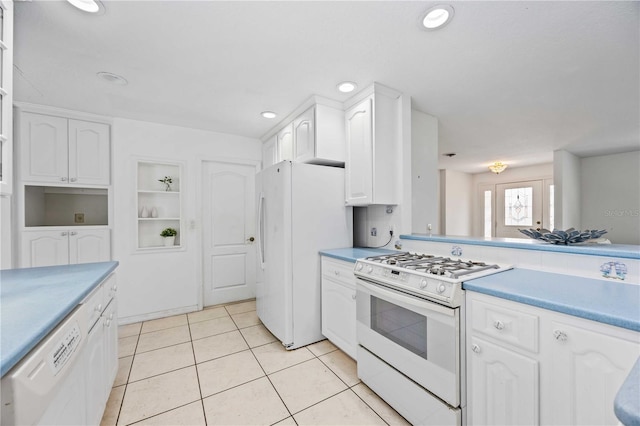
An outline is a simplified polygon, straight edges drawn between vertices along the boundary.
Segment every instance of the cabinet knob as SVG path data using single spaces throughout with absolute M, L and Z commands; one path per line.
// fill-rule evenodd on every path
M 60 180 L 64 182 L 67 181 L 67 177 L 60 177 Z
M 73 236 L 77 235 L 77 232 L 76 231 L 72 231 L 71 230 L 70 235 Z
M 340 275 L 340 272 L 337 270 L 335 270 L 334 273 L 336 276 Z
M 110 327 L 111 323 L 111 319 L 107 319 L 104 324 L 105 327 Z
M 568 338 L 567 334 L 563 331 L 559 330 L 554 330 L 554 336 L 557 341 L 566 341 Z
M 77 178 L 73 177 L 75 178 L 70 178 L 71 183 L 72 182 L 76 182 L 77 180 Z
M 112 291 L 116 292 L 118 287 L 116 286 L 118 285 L 114 284 L 111 289 L 112 289 Z
M 356 298 L 356 294 L 354 294 L 356 293 L 352 294 L 352 296 L 351 296 L 354 301 Z
M 102 304 L 100 304 L 95 307 L 95 311 L 100 312 L 102 311 Z
M 493 324 L 496 329 L 499 330 L 503 330 L 505 328 L 505 324 L 501 321 L 500 320 L 496 320 Z
M 255 240 L 255 238 L 253 236 L 249 238 L 248 237 L 247 241 L 252 242 L 256 241 Z
M 66 232 L 61 232 L 61 236 L 66 236 L 69 234 Z
M 472 349 L 473 352 L 475 353 L 479 353 L 481 352 L 481 348 L 477 344 L 473 344 Z

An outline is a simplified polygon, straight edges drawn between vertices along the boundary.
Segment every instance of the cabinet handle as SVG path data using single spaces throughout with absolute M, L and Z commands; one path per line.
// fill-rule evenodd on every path
M 336 276 L 340 275 L 340 272 L 337 270 L 335 270 L 334 273 Z
M 71 230 L 70 235 L 73 236 L 77 235 L 77 232 L 73 231 L 72 232 Z
M 354 294 L 356 293 L 352 294 L 352 296 L 351 296 L 354 301 L 356 298 L 356 294 Z
M 77 180 L 77 178 L 70 178 L 71 183 L 72 182 L 76 182 Z
M 110 327 L 111 323 L 111 320 L 109 319 L 107 319 L 104 324 L 106 328 L 107 327 Z
M 95 311 L 100 312 L 102 311 L 102 304 L 100 304 L 95 307 Z
M 496 320 L 493 324 L 496 329 L 499 330 L 503 330 L 505 328 L 505 324 L 501 321 L 500 320 Z
M 567 334 L 563 331 L 559 330 L 554 330 L 554 336 L 557 341 L 566 341 L 568 338 Z
M 61 236 L 66 236 L 69 234 L 66 232 L 61 232 Z
M 116 292 L 117 290 L 117 286 L 118 285 L 114 284 L 111 289 L 112 289 L 112 291 Z
M 60 180 L 64 182 L 67 181 L 67 177 L 60 177 Z
M 473 344 L 472 349 L 473 352 L 475 353 L 479 353 L 481 352 L 481 348 L 477 344 Z

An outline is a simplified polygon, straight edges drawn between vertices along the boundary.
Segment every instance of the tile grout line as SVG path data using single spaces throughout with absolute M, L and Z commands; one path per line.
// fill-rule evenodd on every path
M 197 382 L 199 395 L 200 395 L 200 400 L 199 398 L 201 408 L 205 422 L 205 426 L 207 425 L 207 418 L 206 411 L 204 408 L 204 401 L 199 373 L 198 365 L 194 347 L 193 342 L 193 338 L 191 330 L 191 323 L 187 314 L 187 325 L 188 325 L 190 341 L 189 341 L 192 351 L 192 353 Z

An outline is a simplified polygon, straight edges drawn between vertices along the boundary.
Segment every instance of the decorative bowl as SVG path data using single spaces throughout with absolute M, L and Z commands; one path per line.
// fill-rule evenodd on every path
M 580 231 L 570 228 L 565 231 L 554 229 L 552 232 L 546 229 L 542 229 L 539 231 L 535 229 L 519 229 L 520 232 L 531 238 L 555 244 L 563 244 L 565 245 L 581 243 L 591 239 L 597 239 L 608 232 L 605 230 L 590 230 Z

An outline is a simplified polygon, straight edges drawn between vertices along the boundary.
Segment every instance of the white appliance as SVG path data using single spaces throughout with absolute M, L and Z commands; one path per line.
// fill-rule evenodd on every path
M 332 167 L 282 161 L 258 173 L 256 179 L 256 191 L 258 195 L 258 243 L 259 267 L 256 288 L 257 315 L 270 332 L 280 340 L 287 349 L 294 349 L 324 339 L 321 329 L 320 257 L 318 251 L 325 249 L 352 247 L 352 208 L 345 206 L 344 168 Z
M 84 391 L 85 370 L 82 366 L 81 356 L 87 340 L 87 316 L 85 305 L 81 304 L 2 379 L 2 424 L 27 425 L 35 424 L 44 425 L 84 425 L 86 421 L 84 409 L 86 399 Z
M 465 407 L 464 377 L 464 312 L 463 281 L 510 269 L 503 266 L 459 260 L 429 255 L 402 252 L 360 259 L 355 263 L 356 287 L 356 308 L 358 352 L 358 377 L 413 424 L 462 425 Z

